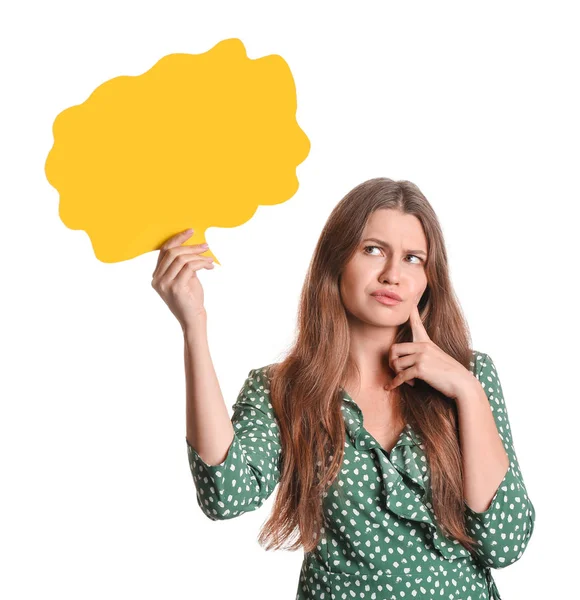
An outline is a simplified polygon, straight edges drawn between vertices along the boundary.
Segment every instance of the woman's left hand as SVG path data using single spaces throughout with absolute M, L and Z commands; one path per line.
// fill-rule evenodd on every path
M 389 353 L 389 363 L 391 367 L 397 374 L 390 384 L 386 389 L 391 390 L 406 382 L 413 386 L 412 378 L 420 378 L 449 398 L 456 400 L 461 391 L 479 382 L 470 371 L 431 341 L 423 324 L 416 305 L 414 305 L 410 315 L 410 323 L 412 332 L 413 342 L 407 342 L 392 344 Z

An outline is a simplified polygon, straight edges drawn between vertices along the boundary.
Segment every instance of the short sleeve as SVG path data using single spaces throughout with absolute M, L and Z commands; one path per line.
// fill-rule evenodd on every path
M 494 496 L 488 509 L 482 512 L 474 512 L 464 501 L 467 531 L 477 542 L 476 554 L 485 566 L 498 569 L 508 566 L 521 557 L 533 532 L 535 520 L 535 509 L 528 496 L 514 447 L 512 434 L 502 388 L 495 366 L 490 356 L 484 353 L 474 352 L 475 373 L 487 395 L 498 431 L 509 459 L 509 467 Z
M 224 461 L 218 465 L 206 464 L 186 438 L 189 465 L 195 486 L 198 504 L 206 516 L 212 520 L 221 520 L 230 519 L 260 507 L 271 494 L 278 483 L 280 470 L 279 463 L 281 448 L 278 426 L 270 400 L 269 383 L 265 368 L 251 370 L 233 406 L 233 414 L 231 420 L 234 430 L 234 437 Z

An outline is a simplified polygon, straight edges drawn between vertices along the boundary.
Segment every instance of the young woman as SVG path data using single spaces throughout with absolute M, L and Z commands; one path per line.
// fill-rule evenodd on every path
M 199 506 L 211 520 L 229 519 L 259 508 L 279 484 L 273 510 L 258 539 L 266 549 L 280 549 L 293 534 L 297 538 L 285 549 L 305 549 L 296 600 L 439 598 L 501 600 L 490 570 L 509 566 L 522 556 L 534 528 L 535 512 L 520 471 L 498 373 L 490 355 L 471 349 L 469 333 L 450 282 L 447 255 L 439 222 L 429 202 L 413 183 L 376 177 L 355 187 L 336 205 L 319 238 L 302 292 L 296 341 L 284 361 L 250 371 L 229 416 L 209 354 L 203 294 L 196 270 L 212 266 L 202 247 L 180 245 L 191 235 L 188 230 L 163 245 L 152 283 L 179 320 L 184 331 L 187 398 L 187 450 Z

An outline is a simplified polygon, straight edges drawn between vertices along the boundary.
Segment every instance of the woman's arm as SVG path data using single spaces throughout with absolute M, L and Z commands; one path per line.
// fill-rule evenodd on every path
M 535 521 L 535 509 L 527 493 L 513 443 L 513 438 L 502 388 L 494 363 L 489 355 L 482 353 L 475 353 L 476 375 L 488 400 L 496 427 L 509 461 L 509 465 L 490 502 L 485 510 L 475 511 L 465 502 L 466 523 L 469 534 L 475 538 L 478 544 L 477 554 L 485 566 L 499 569 L 510 565 L 521 557 L 533 532 Z M 468 468 L 475 472 L 478 467 L 475 461 L 476 453 L 480 458 L 481 470 L 487 469 L 488 476 L 498 478 L 501 464 L 501 452 L 494 448 L 493 459 L 485 455 L 484 443 L 481 448 L 471 448 L 471 457 L 468 461 Z M 489 431 L 489 439 L 495 439 L 490 431 Z M 468 419 L 463 418 L 464 426 Z M 473 476 L 477 481 L 478 473 Z M 472 423 L 473 427 L 477 427 L 477 423 Z M 472 438 L 468 443 L 474 444 Z
M 210 355 L 207 332 L 207 314 L 201 312 L 196 325 L 184 330 L 184 351 L 186 386 L 186 438 L 189 444 L 208 465 L 218 465 L 222 463 L 233 441 L 234 431 Z
M 198 333 L 186 335 L 187 419 L 187 431 L 186 440 L 190 469 L 196 489 L 197 501 L 204 514 L 212 520 L 230 519 L 260 507 L 271 494 L 279 481 L 281 448 L 278 425 L 270 402 L 268 377 L 262 368 L 251 370 L 233 406 L 233 414 L 230 421 L 209 354 L 207 339 L 198 329 Z
M 466 387 L 456 398 L 456 402 L 458 410 L 460 439 L 463 464 L 464 498 L 466 504 L 475 512 L 483 512 L 489 508 L 492 500 L 509 467 L 509 458 L 505 449 L 494 418 L 490 402 L 485 391 L 476 375 L 469 380 L 474 384 Z

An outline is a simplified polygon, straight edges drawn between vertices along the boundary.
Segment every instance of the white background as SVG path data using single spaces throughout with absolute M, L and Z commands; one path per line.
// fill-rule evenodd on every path
M 212 522 L 199 510 L 187 461 L 182 333 L 178 323 L 150 284 L 158 252 L 113 265 L 96 260 L 87 233 L 67 229 L 58 217 L 58 192 L 45 180 L 44 164 L 51 147 L 53 118 L 67 107 L 83 102 L 100 83 L 117 76 L 142 74 L 168 53 L 204 53 L 224 38 L 241 38 L 251 59 L 277 53 L 287 61 L 296 82 L 299 124 L 312 142 L 310 156 L 296 169 L 301 187 L 291 200 L 281 205 L 260 207 L 250 222 L 233 229 L 210 228 L 206 238 L 223 265 L 199 274 L 204 287 L 212 356 L 229 412 L 249 370 L 280 360 L 292 339 L 300 289 L 318 236 L 333 207 L 354 185 L 381 175 L 416 182 L 434 207 L 444 228 L 454 286 L 469 323 L 474 347 L 492 356 L 502 382 L 520 466 L 537 513 L 535 532 L 521 560 L 493 574 L 504 600 L 575 596 L 576 572 L 578 386 L 575 381 L 578 338 L 576 287 L 580 262 L 577 233 L 579 148 L 578 25 L 573 3 L 347 2 L 117 2 L 22 2 L 1 9 L 2 62 L 1 129 L 2 357 L 0 439 L 1 482 L 0 597 L 8 599 L 295 599 L 302 552 L 265 552 L 255 540 L 273 505 L 273 495 L 261 509 L 229 521 Z

